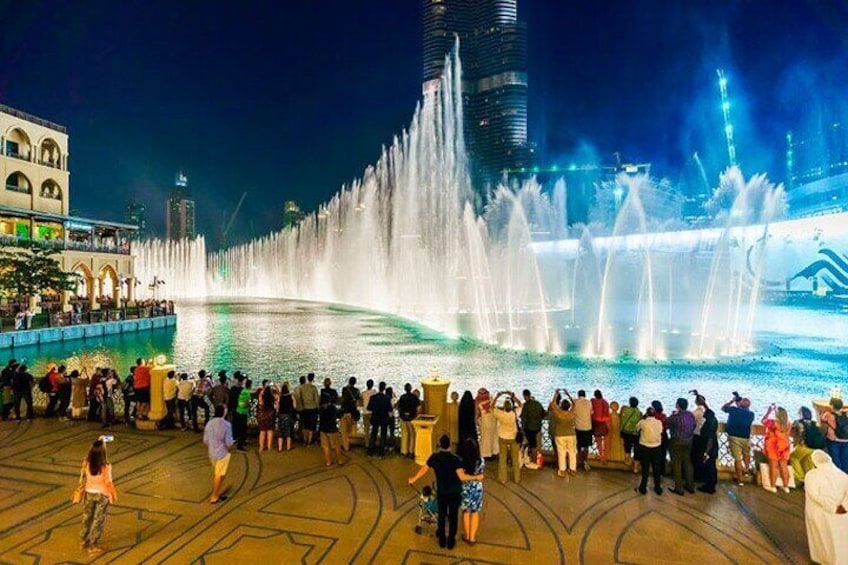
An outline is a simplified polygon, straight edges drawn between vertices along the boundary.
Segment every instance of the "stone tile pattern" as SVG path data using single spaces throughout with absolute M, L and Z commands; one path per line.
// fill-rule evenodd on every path
M 357 448 L 347 466 L 324 468 L 319 447 L 298 448 L 288 453 L 234 452 L 228 479 L 230 499 L 214 507 L 208 503 L 212 471 L 199 435 L 189 432 L 141 432 L 121 427 L 112 428 L 117 440 L 109 448 L 121 500 L 109 510 L 104 537 L 107 552 L 92 559 L 79 548 L 78 534 L 81 510 L 68 502 L 88 445 L 101 431 L 94 423 L 40 421 L 0 423 L 0 563 L 180 563 L 225 564 L 259 562 L 318 563 L 807 563 L 803 516 L 803 492 L 774 496 L 752 485 L 738 487 L 723 482 L 716 496 L 641 496 L 633 490 L 638 479 L 622 471 L 597 470 L 568 479 L 558 478 L 550 467 L 524 473 L 520 484 L 497 482 L 495 465 L 489 465 L 479 543 L 471 547 L 459 541 L 454 551 L 439 550 L 430 525 L 417 536 L 417 494 L 405 481 L 417 469 L 411 461 L 399 458 L 369 459 Z

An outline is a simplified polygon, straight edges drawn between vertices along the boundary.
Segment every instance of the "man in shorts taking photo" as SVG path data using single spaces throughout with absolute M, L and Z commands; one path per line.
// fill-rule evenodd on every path
M 744 476 L 750 468 L 751 459 L 750 450 L 750 444 L 751 426 L 755 417 L 750 408 L 750 399 L 739 397 L 738 393 L 734 392 L 733 398 L 722 406 L 722 411 L 728 414 L 725 430 L 728 436 L 729 449 L 734 460 L 735 471 L 737 482 L 741 487 L 744 483 Z

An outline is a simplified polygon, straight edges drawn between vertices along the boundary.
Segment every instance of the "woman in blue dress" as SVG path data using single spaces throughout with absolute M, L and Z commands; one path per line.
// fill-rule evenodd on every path
M 472 480 L 463 482 L 461 507 L 463 516 L 463 541 L 474 545 L 477 541 L 477 534 L 479 527 L 483 496 L 483 481 Z M 465 439 L 460 445 L 458 454 L 462 462 L 463 468 L 466 473 L 474 475 L 483 475 L 485 467 L 485 460 L 481 457 L 478 443 L 473 439 Z

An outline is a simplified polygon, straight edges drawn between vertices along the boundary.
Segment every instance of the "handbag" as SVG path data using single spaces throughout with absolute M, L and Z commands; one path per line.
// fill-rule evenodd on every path
M 83 462 L 80 473 L 79 481 L 76 487 L 73 492 L 71 500 L 72 504 L 78 504 L 83 500 L 85 492 L 85 462 Z

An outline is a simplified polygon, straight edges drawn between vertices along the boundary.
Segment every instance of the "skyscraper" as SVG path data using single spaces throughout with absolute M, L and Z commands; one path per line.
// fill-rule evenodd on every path
M 133 198 L 128 201 L 125 211 L 125 220 L 128 224 L 137 226 L 138 230 L 131 235 L 132 239 L 143 239 L 147 236 L 146 229 L 146 221 L 145 208 L 144 204 L 134 198 Z
M 181 172 L 176 175 L 175 182 L 171 188 L 166 207 L 166 225 L 167 239 L 175 240 L 195 237 L 196 233 L 195 218 L 195 205 L 188 186 L 188 178 Z
M 532 150 L 527 138 L 527 105 L 526 24 L 517 20 L 517 0 L 422 0 L 423 44 L 422 82 L 425 93 L 435 88 L 442 71 L 445 56 L 454 46 L 456 36 L 460 41 L 460 54 L 463 70 L 462 81 L 466 144 L 472 160 L 472 173 L 478 183 L 486 183 L 497 179 L 504 170 L 516 170 L 531 166 Z

